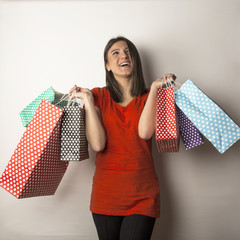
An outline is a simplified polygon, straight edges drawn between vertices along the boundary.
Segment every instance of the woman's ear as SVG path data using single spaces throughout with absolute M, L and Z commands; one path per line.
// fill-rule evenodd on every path
M 105 64 L 107 71 L 111 71 L 111 69 L 108 63 L 106 63 L 106 66 Z

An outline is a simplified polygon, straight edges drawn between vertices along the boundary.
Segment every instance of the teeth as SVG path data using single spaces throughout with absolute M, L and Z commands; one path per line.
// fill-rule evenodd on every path
M 122 63 L 122 64 L 119 65 L 121 66 L 128 66 L 130 64 L 126 63 Z

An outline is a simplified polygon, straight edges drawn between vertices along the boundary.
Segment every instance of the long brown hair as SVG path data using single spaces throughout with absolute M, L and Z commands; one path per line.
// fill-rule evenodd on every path
M 133 64 L 132 77 L 133 81 L 132 83 L 131 94 L 134 98 L 134 96 L 139 96 L 147 92 L 147 91 L 142 71 L 142 67 L 140 57 L 136 47 L 135 46 L 131 41 L 126 38 L 122 36 L 118 36 L 120 37 L 113 38 L 109 40 L 104 50 L 104 60 L 106 75 L 106 86 L 110 94 L 114 101 L 118 102 L 122 102 L 122 94 L 121 87 L 116 80 L 112 72 L 113 71 L 109 71 L 106 69 L 106 65 L 108 62 L 108 57 L 107 57 L 109 49 L 111 48 L 113 44 L 119 41 L 125 41 L 128 46 Z

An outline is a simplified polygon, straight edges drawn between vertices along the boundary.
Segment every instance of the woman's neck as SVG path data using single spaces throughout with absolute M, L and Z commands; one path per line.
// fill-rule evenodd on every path
M 131 96 L 132 80 L 131 78 L 128 79 L 126 78 L 122 79 L 116 79 L 118 83 L 121 87 L 122 92 L 123 96 L 123 98 L 127 97 L 127 98 Z

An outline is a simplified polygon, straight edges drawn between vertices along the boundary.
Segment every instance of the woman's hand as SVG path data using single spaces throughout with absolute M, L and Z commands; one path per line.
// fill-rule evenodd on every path
M 157 79 L 152 83 L 152 87 L 156 88 L 161 87 L 166 87 L 167 83 L 169 83 L 170 80 L 171 82 L 171 83 L 175 81 L 177 77 L 173 74 L 169 73 L 165 75 L 164 76 Z
M 152 83 L 148 98 L 145 105 L 140 117 L 138 128 L 139 136 L 143 139 L 147 140 L 151 138 L 154 133 L 156 125 L 156 104 L 157 88 L 166 86 L 165 83 L 167 83 L 168 78 L 171 82 L 175 81 L 176 77 L 174 74 L 167 74 L 162 77 L 157 79 Z
M 94 105 L 94 98 L 92 93 L 89 89 L 85 88 L 82 88 L 75 85 L 74 87 L 70 89 L 69 94 L 69 98 L 71 99 L 76 98 L 74 97 L 80 98 L 84 101 L 86 117 L 86 135 L 87 139 L 93 150 L 97 152 L 103 150 L 105 146 L 106 138 L 105 130 L 103 126 L 101 116 L 101 112 L 99 108 Z
M 74 85 L 74 87 L 70 89 L 69 94 L 69 98 L 71 99 L 76 98 L 74 97 L 81 98 L 84 102 L 85 106 L 86 106 L 90 103 L 94 104 L 94 98 L 92 93 L 89 89 L 85 88 L 77 87 L 79 86 Z

